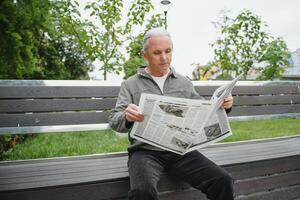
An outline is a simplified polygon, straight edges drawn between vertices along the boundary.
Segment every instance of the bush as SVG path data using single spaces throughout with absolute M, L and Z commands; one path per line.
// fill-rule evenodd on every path
M 28 134 L 26 135 L 0 135 L 0 160 L 4 160 L 7 156 L 8 154 L 17 144 L 22 142 L 27 138 L 32 136 L 32 134 Z

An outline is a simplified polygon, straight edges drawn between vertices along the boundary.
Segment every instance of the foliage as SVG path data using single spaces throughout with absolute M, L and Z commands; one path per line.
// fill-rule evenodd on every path
M 195 67 L 195 68 L 192 73 L 193 80 L 208 80 L 212 78 L 215 74 L 217 74 L 219 69 L 217 68 L 213 62 L 210 62 L 205 65 L 201 65 L 200 63 L 196 63 L 190 64 Z
M 288 58 L 290 57 L 290 53 L 288 50 L 286 43 L 284 42 L 282 38 L 276 38 L 267 45 L 264 50 L 265 53 L 260 57 L 260 61 L 261 61 L 266 63 L 264 67 L 259 69 L 261 72 L 260 76 L 257 78 L 260 80 L 267 80 L 271 79 L 280 78 L 282 73 L 283 73 L 285 68 L 288 64 Z
M 77 9 L 78 4 L 76 1 L 50 0 L 41 1 L 37 0 L 19 0 L 14 2 L 10 0 L 5 0 L 0 2 L 0 79 L 86 79 L 88 70 L 90 66 L 88 50 L 82 45 L 86 42 L 79 42 L 79 36 L 85 37 L 84 24 L 79 21 L 79 13 Z
M 51 39 L 47 41 L 54 44 L 49 46 L 51 49 L 52 45 L 54 50 L 52 50 L 57 52 L 59 56 L 57 65 L 49 65 L 54 59 L 47 59 L 42 65 L 51 70 L 51 66 L 58 66 L 49 73 L 45 74 L 45 78 L 52 79 L 52 74 L 58 71 L 63 70 L 65 79 L 88 79 L 88 71 L 92 68 L 92 64 L 93 59 L 91 53 L 92 46 L 90 44 L 90 38 L 86 30 L 88 26 L 88 22 L 82 22 L 80 13 L 79 12 L 79 5 L 77 1 L 73 0 L 58 0 L 54 1 L 51 1 L 51 11 L 52 22 L 55 30 L 49 33 Z M 44 52 L 47 54 L 49 51 Z
M 122 16 L 124 11 L 124 7 L 123 0 L 100 0 L 97 2 L 87 3 L 86 10 L 90 11 L 90 16 L 95 18 L 97 22 L 97 26 L 95 25 L 91 26 L 90 33 L 93 38 L 94 49 L 94 53 L 95 57 L 101 61 L 102 65 L 101 69 L 103 72 L 104 80 L 106 80 L 106 74 L 109 72 L 114 72 L 118 74 L 122 71 L 122 67 L 124 63 L 125 58 L 122 52 L 122 48 L 126 42 L 127 38 L 130 38 L 134 29 L 138 26 L 143 25 L 145 18 L 146 14 L 152 10 L 153 6 L 150 0 L 135 0 L 130 3 L 129 10 L 126 15 L 127 16 L 125 24 L 122 24 Z
M 138 68 L 146 65 L 146 63 L 140 54 L 142 49 L 142 43 L 143 37 L 146 32 L 152 28 L 157 27 L 161 27 L 164 25 L 164 21 L 161 15 L 153 15 L 147 22 L 146 26 L 144 29 L 145 31 L 140 33 L 136 36 L 132 36 L 130 40 L 131 41 L 127 48 L 126 47 L 128 54 L 129 52 L 129 58 L 125 61 L 124 66 L 123 65 L 125 75 L 124 78 L 126 79 L 135 74 Z
M 14 1 L 8 0 L 0 1 L 0 79 L 88 79 L 88 71 L 94 68 L 92 64 L 95 60 L 99 60 L 102 66 L 100 70 L 102 69 L 105 81 L 107 72 L 113 72 L 119 74 L 123 69 L 125 58 L 124 49 L 128 44 L 128 40 L 132 39 L 136 29 L 143 26 L 148 13 L 154 8 L 150 0 L 134 0 L 128 4 L 129 6 L 128 11 L 124 0 L 101 0 L 86 2 L 82 3 L 89 14 L 91 18 L 88 20 L 83 20 L 79 11 L 80 6 L 77 0 L 47 0 L 43 1 L 35 0 L 20 0 Z
M 135 57 L 131 57 L 125 62 L 123 68 L 124 66 L 124 72 L 125 74 L 124 79 L 128 79 L 129 77 L 134 75 L 135 74 L 136 74 L 138 68 L 142 66 L 145 66 L 146 64 L 145 60 L 140 56 L 133 56 Z
M 39 3 L 38 1 L 20 1 L 16 4 L 9 0 L 5 0 L 0 2 L 0 78 L 16 78 L 18 79 L 31 76 L 34 72 L 40 60 L 36 55 L 38 51 L 36 45 L 42 35 L 39 30 L 43 27 L 46 27 L 49 17 L 49 12 L 43 12 L 49 8 L 49 3 L 44 1 Z M 34 8 L 35 12 L 32 12 L 31 8 Z
M 264 80 L 279 78 L 284 68 L 288 66 L 289 52 L 285 43 L 282 38 L 274 38 L 264 30 L 268 26 L 262 22 L 261 18 L 248 10 L 243 10 L 238 16 L 233 19 L 230 18 L 224 14 L 221 22 L 215 23 L 216 27 L 220 30 L 221 34 L 220 38 L 218 38 L 216 42 L 211 45 L 214 47 L 215 58 L 214 62 L 220 67 L 223 77 L 231 77 L 242 73 L 245 80 L 248 73 L 254 72 L 259 74 L 259 79 Z
M 29 138 L 33 135 L 29 134 L 26 134 L 28 135 L 0 135 L 0 160 L 2 160 L 6 159 L 13 149 L 14 148 L 20 143 L 26 139 L 27 138 Z

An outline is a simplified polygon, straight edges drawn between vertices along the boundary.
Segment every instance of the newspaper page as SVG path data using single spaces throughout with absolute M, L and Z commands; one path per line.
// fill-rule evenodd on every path
M 144 116 L 144 122 L 135 122 L 130 135 L 133 138 L 149 144 L 181 155 L 186 153 L 206 146 L 221 140 L 226 137 L 230 136 L 232 134 L 228 118 L 226 112 L 221 106 L 224 100 L 231 92 L 237 80 L 237 78 L 224 86 L 219 87 L 214 93 L 211 100 L 188 99 L 149 94 L 142 93 L 139 105 L 140 111 Z

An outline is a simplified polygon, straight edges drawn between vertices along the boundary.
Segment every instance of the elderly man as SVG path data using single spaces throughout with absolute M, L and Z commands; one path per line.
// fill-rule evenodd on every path
M 128 150 L 129 154 L 128 167 L 130 179 L 130 190 L 128 195 L 130 200 L 155 200 L 159 199 L 158 195 L 157 184 L 163 171 L 167 172 L 171 176 L 176 176 L 205 193 L 210 200 L 233 200 L 233 181 L 230 175 L 225 171 L 207 158 L 198 151 L 191 152 L 184 155 L 180 155 L 166 151 L 142 142 L 129 138 L 131 144 Z M 134 122 L 139 122 L 143 121 L 144 117 L 139 111 L 138 105 L 140 98 L 142 92 L 147 93 L 163 95 L 175 97 L 197 99 L 201 98 L 194 89 L 192 82 L 183 76 L 175 72 L 174 68 L 171 67 L 173 44 L 169 33 L 165 30 L 161 28 L 156 28 L 147 32 L 144 37 L 142 55 L 149 65 L 139 68 L 137 74 L 122 83 L 121 88 L 115 109 L 110 113 L 109 122 L 112 128 L 119 132 L 129 132 Z M 223 106 L 227 111 L 231 109 L 234 99 L 230 96 L 224 100 Z

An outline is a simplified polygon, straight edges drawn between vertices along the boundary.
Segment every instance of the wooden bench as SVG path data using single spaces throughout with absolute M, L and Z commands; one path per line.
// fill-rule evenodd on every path
M 107 121 L 107 111 L 114 107 L 119 89 L 119 83 L 109 85 L 103 82 L 77 81 L 0 81 L 0 134 L 6 134 L 56 132 L 87 130 L 98 130 L 108 128 Z M 108 154 L 81 156 L 62 158 L 40 159 L 20 161 L 1 161 L 0 166 L 0 200 L 53 199 L 71 200 L 90 199 L 126 199 L 129 186 L 129 181 L 126 164 L 127 160 L 127 153 L 114 153 Z M 212 145 L 200 151 L 230 172 L 235 179 L 236 199 L 291 199 L 300 198 L 300 136 L 254 141 Z M 298 83 L 276 83 L 260 82 L 253 84 L 243 82 L 232 91 L 235 98 L 234 108 L 229 116 L 231 120 L 244 119 L 245 117 L 262 118 L 282 116 L 293 117 L 299 117 L 300 109 L 300 97 Z M 204 194 L 171 177 L 163 176 L 159 186 L 161 199 L 205 199 Z M 211 84 L 207 83 L 195 83 L 196 90 L 205 97 L 209 97 L 217 86 Z M 216 82 L 218 86 L 223 82 Z

